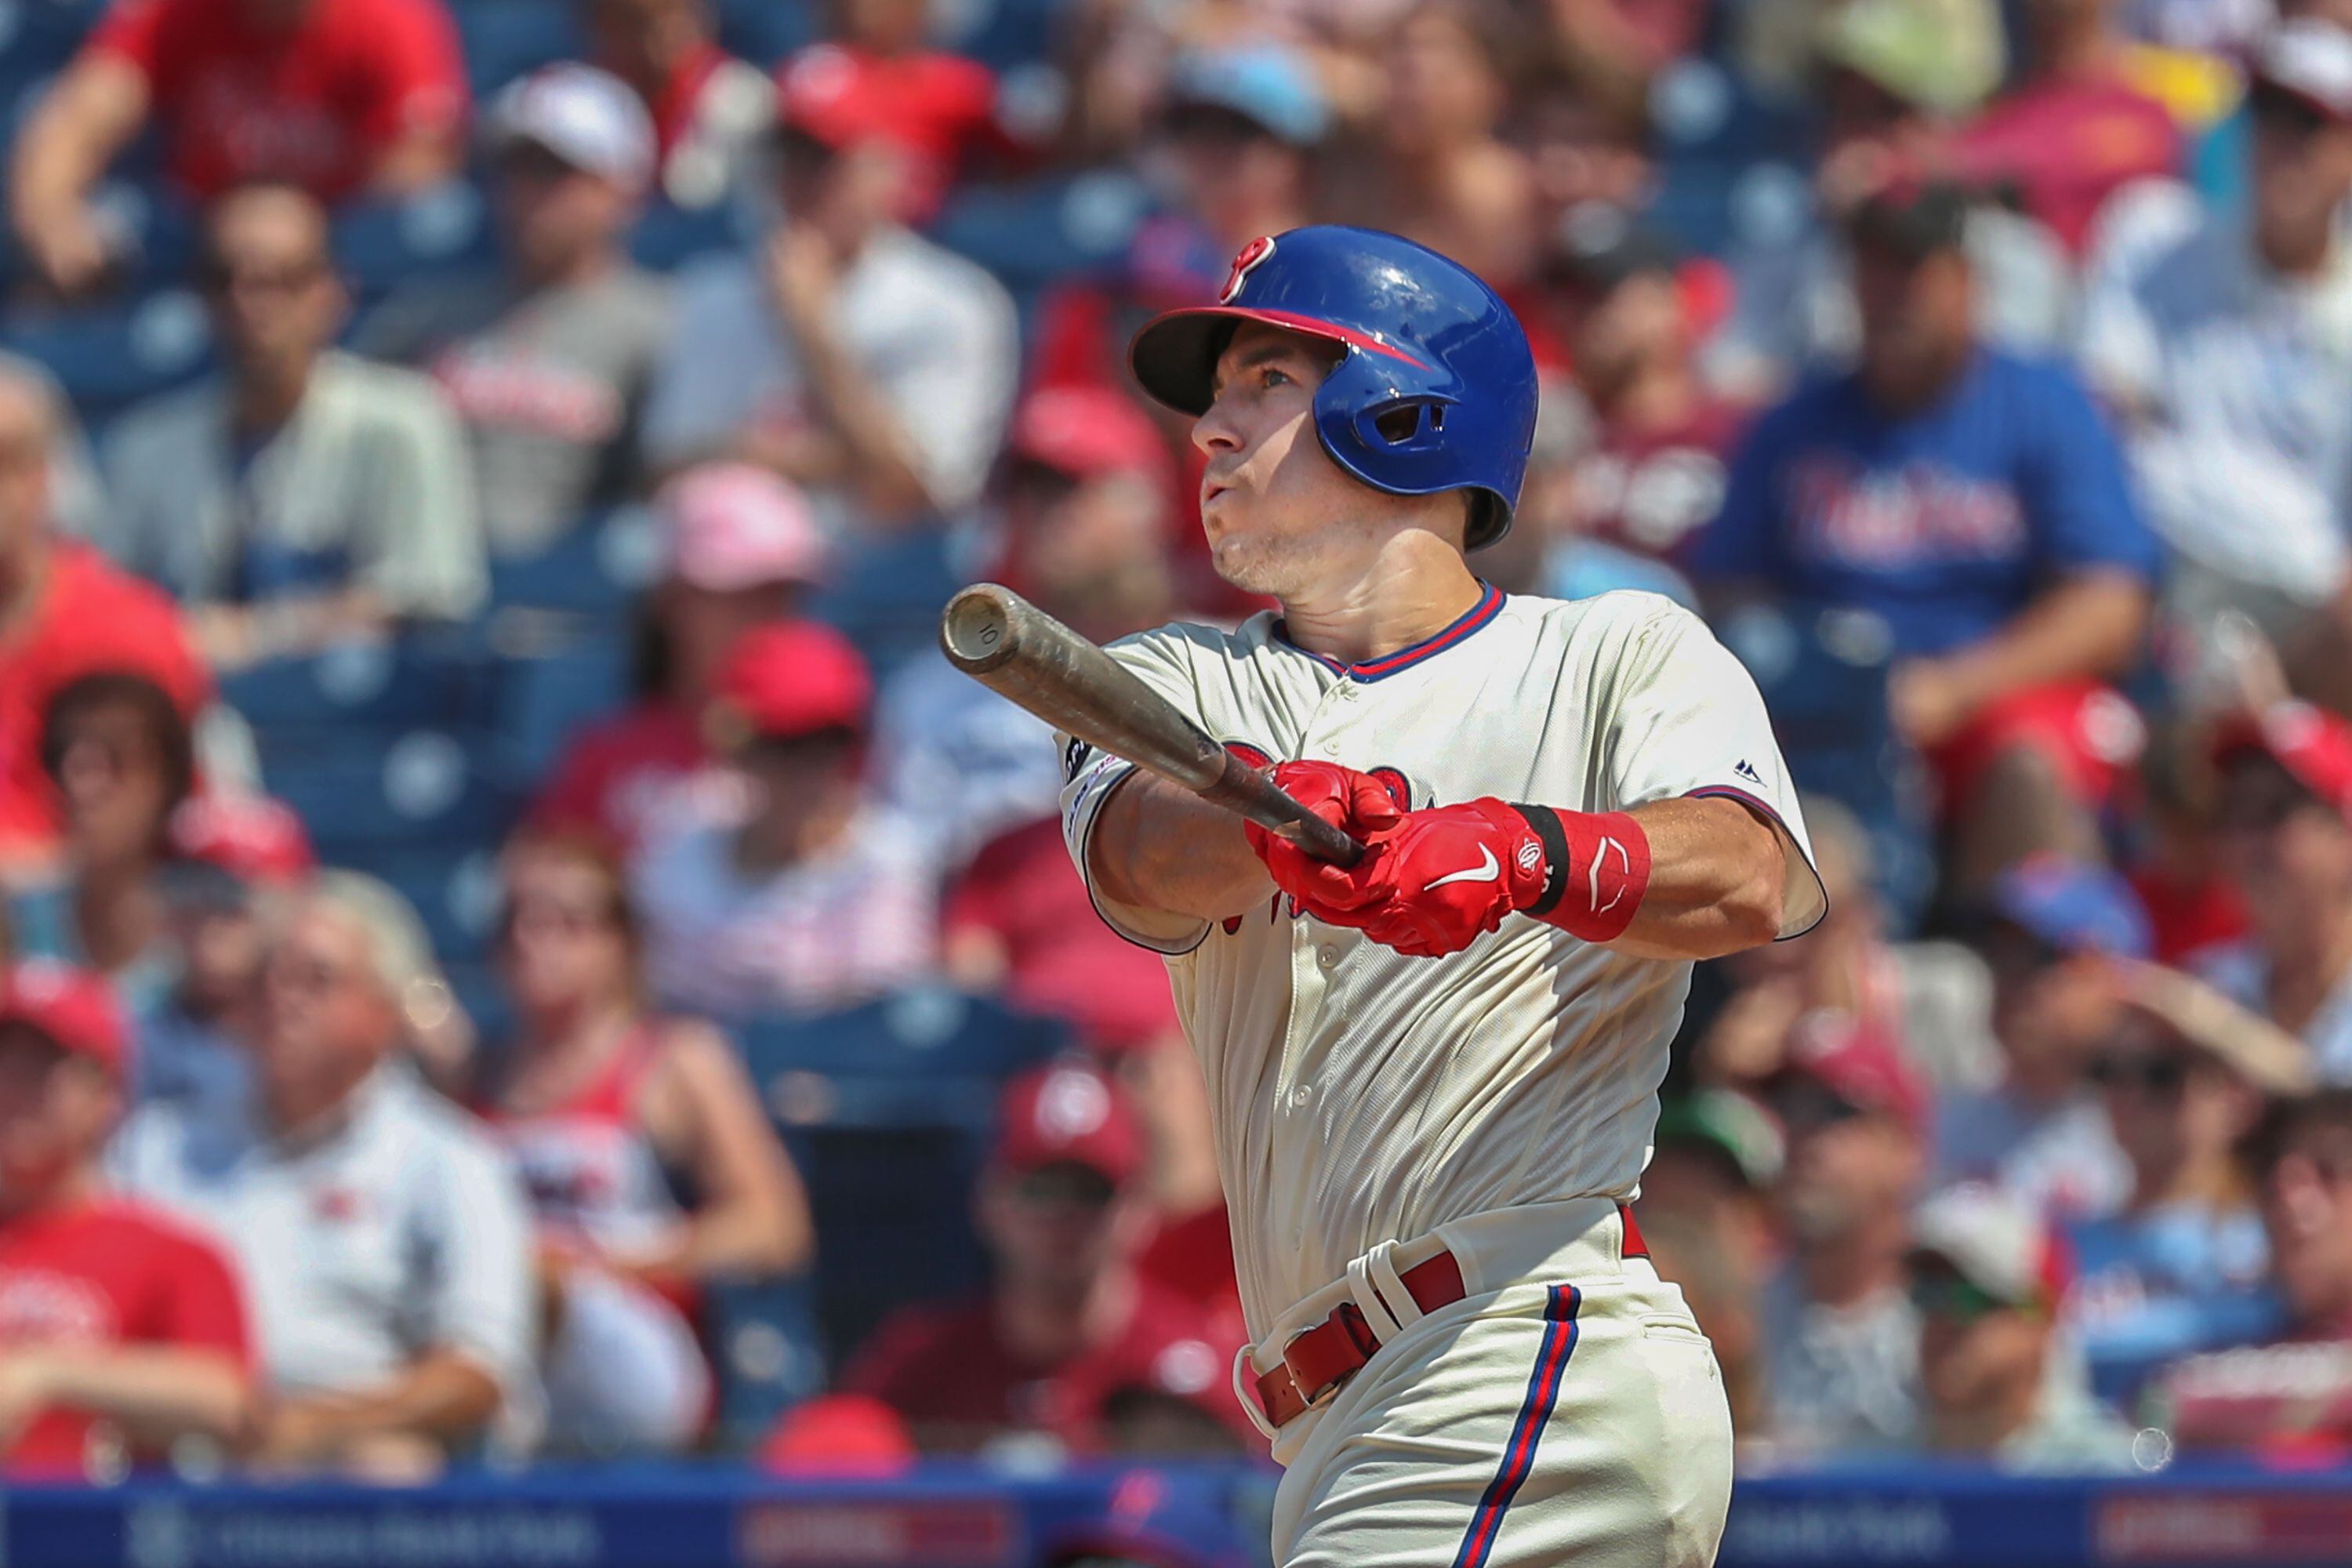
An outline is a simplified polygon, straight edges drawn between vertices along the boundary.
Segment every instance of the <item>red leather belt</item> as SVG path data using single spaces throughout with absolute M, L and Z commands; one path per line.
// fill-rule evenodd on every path
M 1345 1300 L 1326 1318 L 1290 1338 L 1276 1366 L 1255 1376 L 1256 1390 L 1267 1419 L 1277 1428 L 1296 1418 L 1360 1370 L 1379 1349 L 1381 1342 L 1354 1300 Z M 1462 1300 L 1465 1289 L 1460 1266 L 1451 1251 L 1442 1250 L 1398 1277 L 1423 1315 Z M 1648 1257 L 1648 1250 L 1629 1207 L 1618 1207 L 1623 1231 L 1622 1257 Z

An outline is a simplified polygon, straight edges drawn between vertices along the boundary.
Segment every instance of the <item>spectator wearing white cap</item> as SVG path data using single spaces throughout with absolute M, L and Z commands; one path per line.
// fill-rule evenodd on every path
M 1915 1218 L 1910 1266 L 1913 1300 L 1919 1315 L 1920 1423 L 1916 1441 L 1925 1449 L 1990 1461 L 2002 1468 L 2046 1472 L 2103 1472 L 2132 1468 L 2133 1432 L 2092 1399 L 2078 1362 L 2063 1345 L 2056 1325 L 2069 1284 L 2065 1252 L 2034 1213 L 1993 1187 L 1973 1184 L 1948 1190 L 1923 1205 Z
M 126 1124 L 113 1154 L 122 1186 L 214 1229 L 236 1254 L 249 1282 L 270 1404 L 255 1445 L 259 1462 L 289 1468 L 337 1468 L 400 1479 L 426 1475 L 534 1402 L 535 1308 L 526 1204 L 516 1172 L 477 1121 L 424 1087 L 400 1057 L 436 997 L 446 1007 L 421 921 L 397 893 L 366 877 L 328 871 L 284 910 L 265 961 L 252 1039 L 255 1091 L 247 1106 L 227 1111 L 155 1103 Z
M 394 295 L 369 321 L 362 341 L 370 353 L 429 369 L 465 424 L 473 447 L 486 542 L 494 555 L 533 554 L 556 542 L 592 509 L 625 498 L 635 486 L 635 427 L 669 317 L 666 284 L 631 261 L 623 244 L 655 171 L 655 129 L 639 99 L 616 79 L 587 66 L 562 63 L 510 83 L 491 105 L 486 130 L 503 243 L 503 267 L 489 275 L 462 281 L 423 283 Z
M 531 813 L 537 823 L 597 835 L 625 854 L 635 849 L 648 827 L 674 811 L 725 810 L 735 799 L 730 775 L 714 766 L 702 721 L 723 659 L 746 631 L 792 615 L 808 589 L 826 580 L 830 552 L 803 494 L 774 475 L 744 464 L 717 463 L 688 469 L 664 485 L 653 502 L 663 557 L 662 576 L 643 606 L 639 628 L 638 699 L 630 708 L 580 732 L 561 760 Z
M 2352 548 L 2345 524 L 2352 501 L 2352 426 L 2342 416 L 2352 396 L 2352 248 L 2345 245 L 2339 215 L 2352 190 L 2352 34 L 2308 17 L 2283 24 L 2258 47 L 2249 100 L 2252 127 L 2250 200 L 2236 208 L 2210 208 L 2182 197 L 2166 221 L 2120 226 L 2088 270 L 2079 345 L 2089 380 L 2124 419 L 2127 452 L 2151 521 L 2174 552 L 2164 607 L 2195 646 L 2226 610 L 2248 614 L 2275 639 L 2291 640 L 2332 622 L 2339 636 L 2352 631 Z M 2344 690 L 2341 655 L 2330 673 Z

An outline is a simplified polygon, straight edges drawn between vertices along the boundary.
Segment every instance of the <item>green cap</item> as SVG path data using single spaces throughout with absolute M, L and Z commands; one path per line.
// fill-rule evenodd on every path
M 1769 1115 L 1747 1096 L 1718 1089 L 1699 1089 L 1687 1095 L 1663 1099 L 1653 1142 L 1658 1149 L 1672 1144 L 1695 1144 L 1713 1150 L 1727 1158 L 1750 1188 L 1763 1188 L 1777 1181 L 1783 1164 L 1784 1142 Z
M 1853 71 L 1907 104 L 1940 114 L 1959 114 L 1975 108 L 1997 88 L 2005 71 L 2005 50 L 1997 6 L 1989 0 L 1847 0 L 1826 14 L 1815 37 L 1819 58 L 1826 64 Z

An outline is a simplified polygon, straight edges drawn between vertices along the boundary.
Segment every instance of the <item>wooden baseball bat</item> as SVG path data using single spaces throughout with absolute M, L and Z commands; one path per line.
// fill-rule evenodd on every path
M 1266 775 L 1231 753 L 1191 719 L 1094 644 L 1004 586 L 982 583 L 957 593 L 942 613 L 940 636 L 942 650 L 955 667 L 1080 742 L 1136 763 L 1298 845 L 1306 852 L 1327 862 L 1351 867 L 1364 847 L 1343 830 L 1309 813 Z

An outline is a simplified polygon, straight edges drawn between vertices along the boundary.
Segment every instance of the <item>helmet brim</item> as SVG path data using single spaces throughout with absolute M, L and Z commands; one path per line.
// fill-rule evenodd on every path
M 1264 323 L 1351 350 L 1377 353 L 1417 365 L 1421 361 L 1393 345 L 1318 319 L 1290 311 L 1222 305 L 1182 308 L 1163 313 L 1139 328 L 1130 344 L 1129 363 L 1146 394 L 1172 409 L 1196 416 L 1206 412 L 1212 401 L 1215 363 L 1240 322 Z

